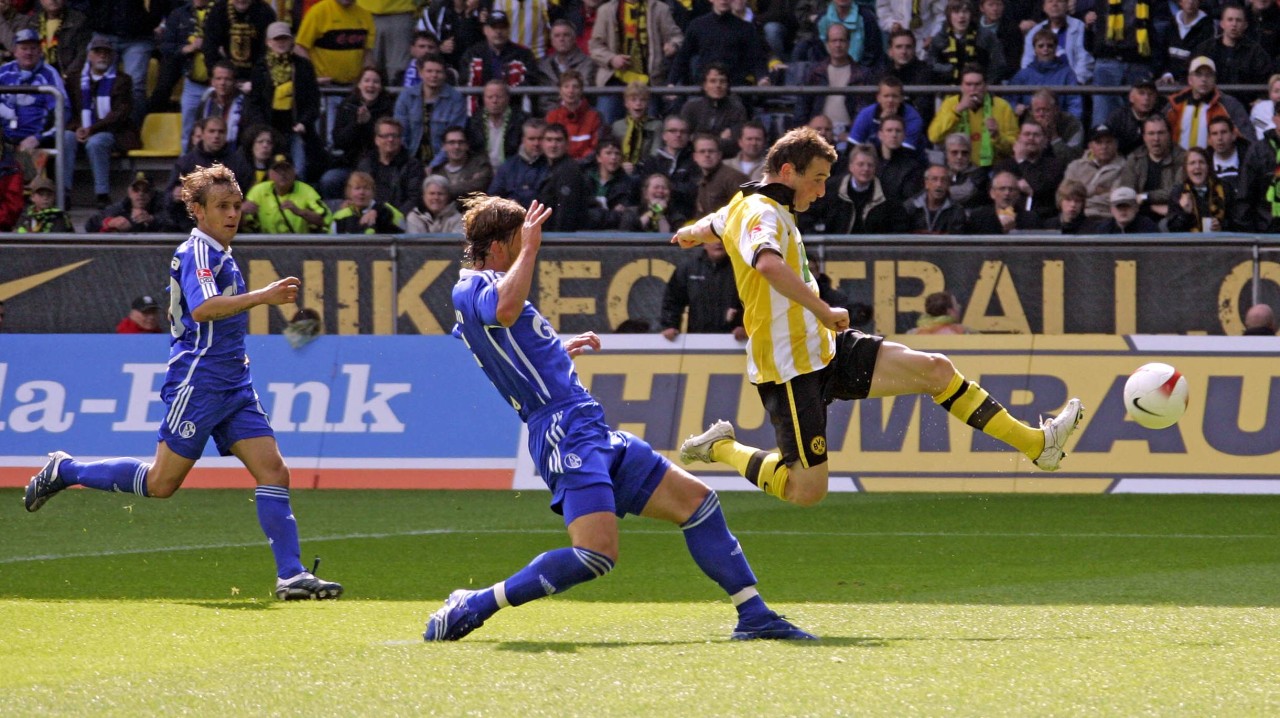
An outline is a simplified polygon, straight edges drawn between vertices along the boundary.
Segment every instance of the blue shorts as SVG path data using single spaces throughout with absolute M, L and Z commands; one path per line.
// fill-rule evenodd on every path
M 604 420 L 603 409 L 597 403 L 583 403 L 548 415 L 529 423 L 529 449 L 539 473 L 552 492 L 551 510 L 563 515 L 567 525 L 580 516 L 608 510 L 620 517 L 628 514 L 639 515 L 669 468 L 670 462 L 652 449 L 647 442 L 630 433 L 610 430 Z
M 200 459 L 209 438 L 213 437 L 220 456 L 230 456 L 230 446 L 243 439 L 274 435 L 267 416 L 252 386 L 226 391 L 212 391 L 189 385 L 174 389 L 164 388 L 161 398 L 169 409 L 159 428 L 159 440 L 165 442 L 173 452 L 192 460 Z

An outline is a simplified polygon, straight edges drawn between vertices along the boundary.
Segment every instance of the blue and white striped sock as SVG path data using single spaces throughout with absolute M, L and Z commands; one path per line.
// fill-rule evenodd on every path
M 729 531 L 716 493 L 712 490 L 694 513 L 681 527 L 688 549 L 696 564 L 730 596 L 741 617 L 749 617 L 769 611 L 755 588 L 757 580 L 736 537 Z
M 152 465 L 133 458 L 124 457 L 85 463 L 71 459 L 64 460 L 59 467 L 59 475 L 69 486 L 78 485 L 99 490 L 116 492 L 131 493 L 141 496 L 147 496 L 146 475 Z
M 614 568 L 615 562 L 607 556 L 585 548 L 573 547 L 551 550 L 536 557 L 528 565 L 503 582 L 478 593 L 469 600 L 468 605 L 481 613 L 484 619 L 505 606 L 518 606 L 549 595 L 563 592 L 576 585 L 605 575 Z
M 277 566 L 278 578 L 285 579 L 295 576 L 304 570 L 300 561 L 300 544 L 297 525 L 290 506 L 289 489 L 285 487 L 263 485 L 255 489 L 255 501 L 260 525 L 270 544 Z

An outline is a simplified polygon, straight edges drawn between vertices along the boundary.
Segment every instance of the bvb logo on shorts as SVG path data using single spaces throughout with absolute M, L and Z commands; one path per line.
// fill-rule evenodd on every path
M 582 460 L 578 455 L 572 453 L 565 455 L 564 462 L 567 467 L 571 469 L 576 469 L 582 467 Z
M 196 428 L 193 422 L 189 421 L 183 421 L 178 428 L 178 434 L 183 438 L 190 438 L 196 433 Z
M 825 437 L 822 436 L 818 436 L 811 439 L 810 450 L 813 455 L 822 455 L 826 453 L 826 446 Z

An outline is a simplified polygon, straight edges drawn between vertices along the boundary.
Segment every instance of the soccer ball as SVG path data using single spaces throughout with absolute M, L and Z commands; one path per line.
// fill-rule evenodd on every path
M 1172 366 L 1162 363 L 1148 363 L 1138 368 L 1127 380 L 1124 389 L 1124 402 L 1127 413 L 1141 426 L 1152 429 L 1162 429 L 1171 426 L 1181 418 L 1186 409 L 1188 401 L 1188 381 Z

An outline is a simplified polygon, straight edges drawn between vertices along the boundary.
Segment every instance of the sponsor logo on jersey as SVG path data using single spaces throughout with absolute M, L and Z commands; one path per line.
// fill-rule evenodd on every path
M 207 268 L 198 268 L 196 271 L 196 277 L 201 282 L 214 283 L 214 276 L 212 270 Z

